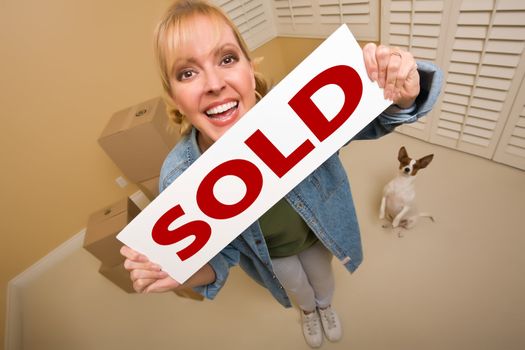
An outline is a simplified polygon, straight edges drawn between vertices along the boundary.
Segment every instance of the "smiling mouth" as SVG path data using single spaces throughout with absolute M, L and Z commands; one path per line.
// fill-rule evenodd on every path
M 231 101 L 215 107 L 211 108 L 210 109 L 205 111 L 205 113 L 209 118 L 221 120 L 226 119 L 231 116 L 232 113 L 237 109 L 238 105 L 238 101 Z

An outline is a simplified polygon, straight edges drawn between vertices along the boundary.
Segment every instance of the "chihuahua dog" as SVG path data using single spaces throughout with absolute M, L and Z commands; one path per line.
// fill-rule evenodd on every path
M 401 147 L 398 154 L 398 159 L 400 163 L 399 170 L 399 174 L 384 187 L 380 210 L 380 219 L 387 219 L 391 221 L 393 228 L 401 227 L 405 229 L 412 228 L 416 223 L 419 217 L 429 217 L 433 222 L 434 220 L 431 215 L 424 213 L 419 213 L 415 205 L 415 188 L 414 184 L 415 176 L 419 170 L 427 167 L 433 159 L 433 154 L 428 155 L 420 159 L 416 160 L 409 157 L 405 147 Z M 401 230 L 398 235 L 401 237 Z

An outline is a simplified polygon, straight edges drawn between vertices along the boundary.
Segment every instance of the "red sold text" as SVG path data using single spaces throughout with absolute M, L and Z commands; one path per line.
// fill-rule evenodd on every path
M 289 101 L 289 105 L 320 142 L 324 141 L 338 129 L 352 114 L 361 100 L 363 88 L 362 82 L 357 72 L 351 67 L 344 65 L 339 65 L 327 69 L 317 75 L 295 94 Z M 242 213 L 257 199 L 263 187 L 263 177 L 261 171 L 252 162 L 242 159 L 231 159 L 220 164 L 213 169 L 201 180 L 196 193 L 196 201 L 201 211 L 210 218 L 219 219 L 229 219 Z M 171 230 L 168 227 L 176 220 L 186 214 L 184 208 L 179 203 L 166 212 L 157 220 L 152 229 L 152 238 L 158 245 L 171 245 L 181 241 L 187 237 L 194 236 L 194 240 L 188 246 L 177 252 L 178 257 L 183 261 L 195 255 L 208 241 L 212 233 L 212 227 L 204 220 L 197 220 L 191 221 Z M 307 139 L 291 153 L 285 157 L 265 135 L 261 130 L 257 130 L 243 142 L 277 177 L 281 178 L 315 148 L 311 141 Z M 323 87 L 330 84 L 334 84 L 340 87 L 344 93 L 344 103 L 338 114 L 329 121 L 317 107 L 311 98 L 313 94 Z M 246 187 L 246 191 L 242 199 L 233 204 L 224 204 L 215 197 L 213 190 L 216 183 L 225 176 L 234 176 L 243 181 Z

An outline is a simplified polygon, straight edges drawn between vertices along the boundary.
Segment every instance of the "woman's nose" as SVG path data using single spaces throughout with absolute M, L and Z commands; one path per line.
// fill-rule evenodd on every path
M 219 70 L 215 69 L 210 69 L 206 74 L 206 92 L 208 93 L 215 94 L 220 93 L 220 91 L 224 89 L 225 85 L 226 85 L 225 80 L 222 74 Z

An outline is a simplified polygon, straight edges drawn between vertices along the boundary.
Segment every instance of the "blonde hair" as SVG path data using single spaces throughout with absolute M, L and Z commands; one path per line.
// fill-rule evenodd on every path
M 188 25 L 189 21 L 193 19 L 197 15 L 203 15 L 209 18 L 218 26 L 221 22 L 226 24 L 231 28 L 236 39 L 244 55 L 250 62 L 254 63 L 250 55 L 248 48 L 237 27 L 220 8 L 211 4 L 204 0 L 176 0 L 168 9 L 157 25 L 154 35 L 154 51 L 162 83 L 164 93 L 163 98 L 167 107 L 167 111 L 170 118 L 176 123 L 181 124 L 181 134 L 187 134 L 191 129 L 191 125 L 177 109 L 172 98 L 172 92 L 170 81 L 172 74 L 174 60 L 177 54 L 177 48 L 183 44 L 190 41 L 192 26 Z M 255 93 L 257 101 L 263 97 L 268 91 L 268 85 L 262 74 L 255 72 L 255 80 L 256 84 Z

